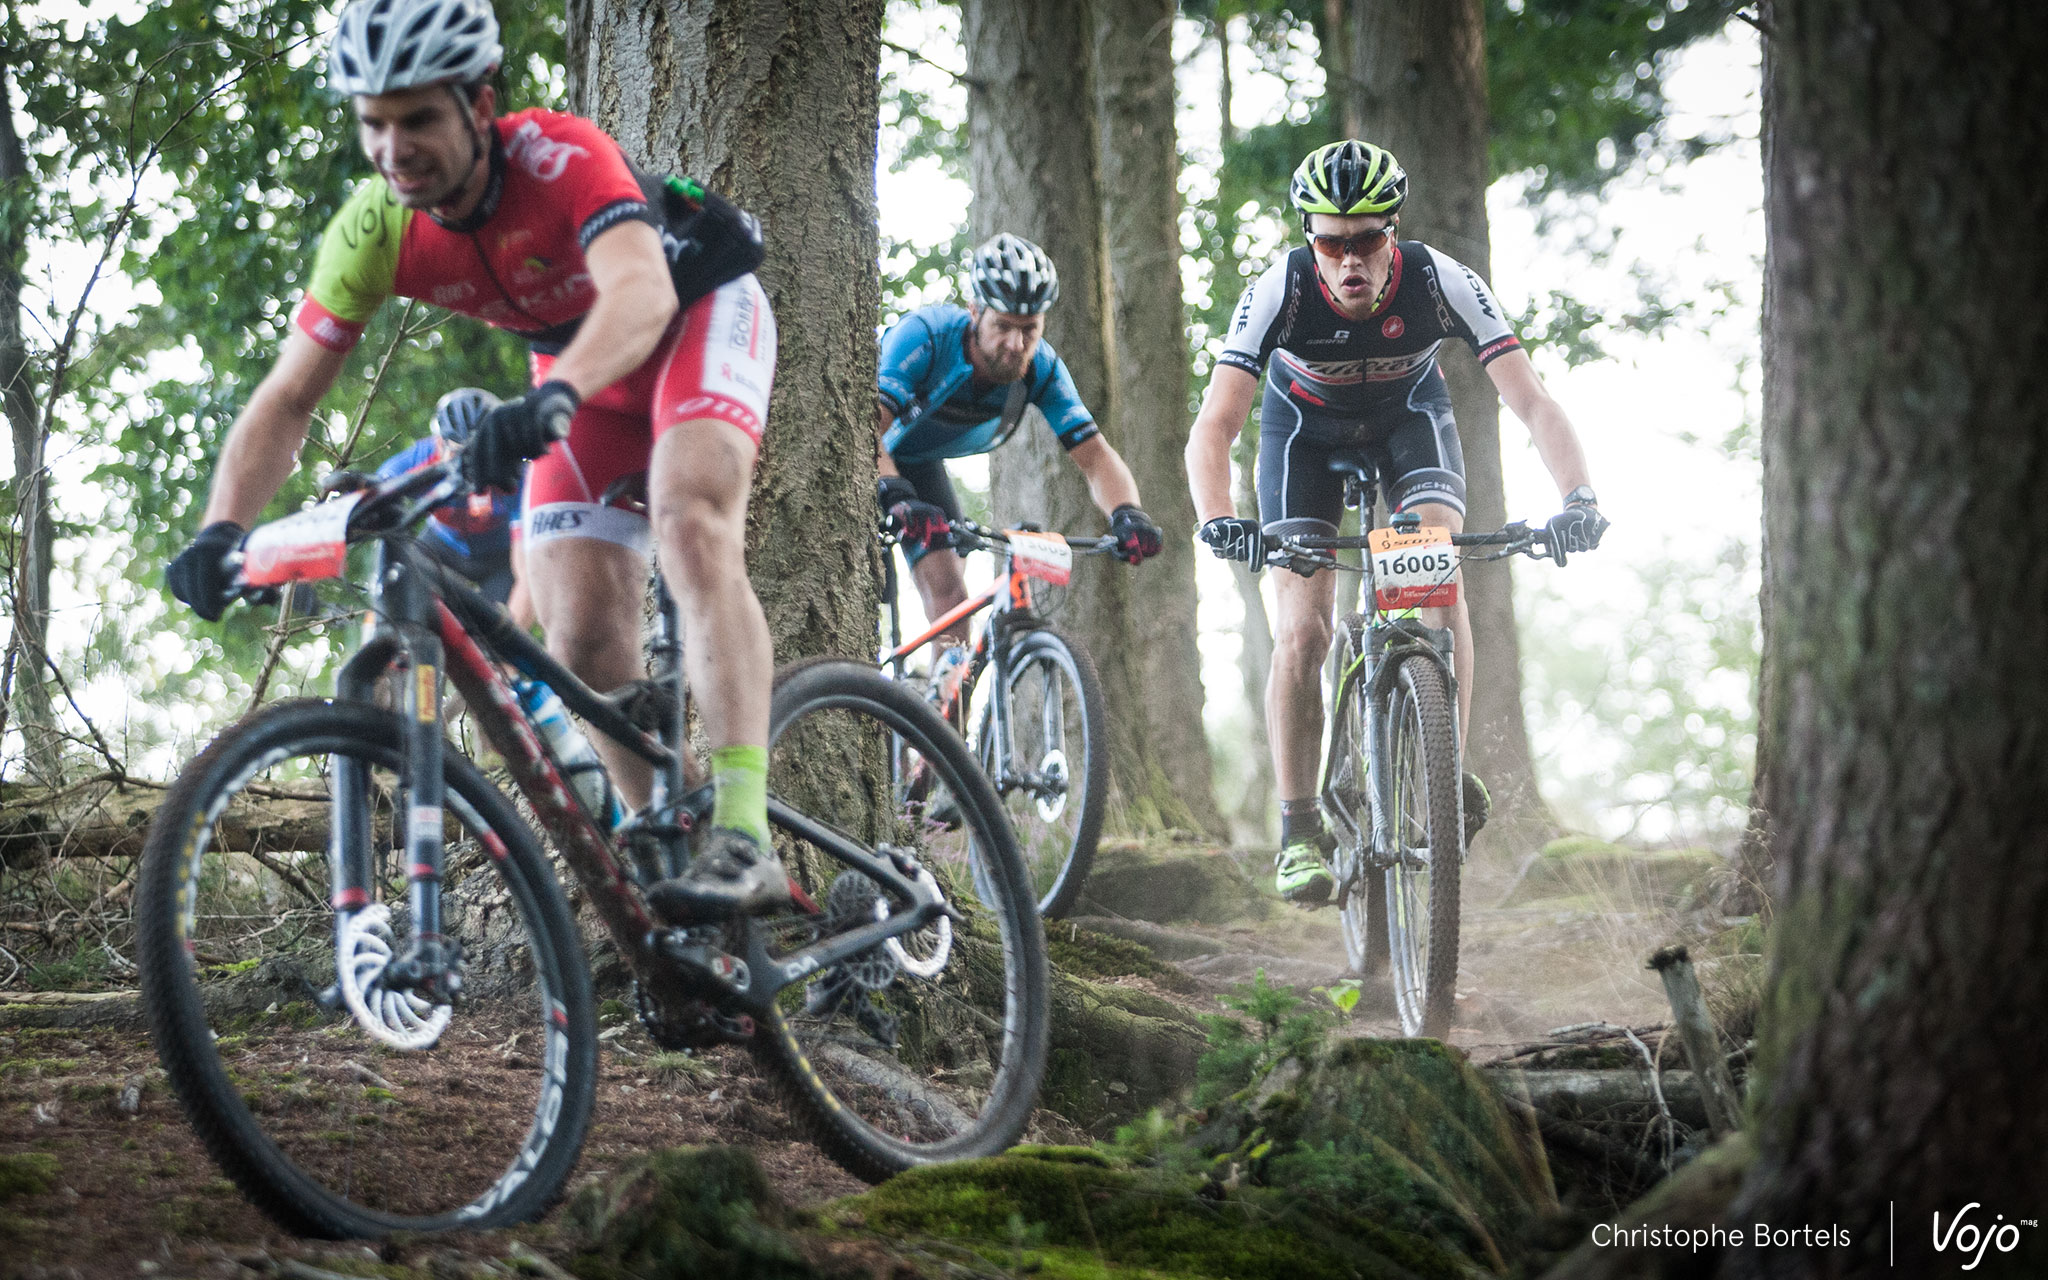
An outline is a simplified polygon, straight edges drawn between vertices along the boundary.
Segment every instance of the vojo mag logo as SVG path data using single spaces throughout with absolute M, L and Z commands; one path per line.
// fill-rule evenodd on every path
M 1960 1269 L 1967 1271 L 1975 1270 L 1988 1252 L 2011 1253 L 2020 1246 L 2022 1229 L 2038 1229 L 2038 1219 L 2006 1220 L 2003 1215 L 1996 1215 L 1990 1223 L 1981 1225 L 1971 1219 L 1971 1214 L 1982 1206 L 1973 1200 L 1946 1222 L 1940 1211 L 1933 1214 L 1933 1244 L 1937 1254 L 1958 1254 L 1970 1258 Z

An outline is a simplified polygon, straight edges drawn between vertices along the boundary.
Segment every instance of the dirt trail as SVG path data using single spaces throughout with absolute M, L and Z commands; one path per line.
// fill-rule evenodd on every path
M 41 1152 L 56 1158 L 60 1172 L 50 1190 L 10 1196 L 0 1167 L 0 1279 L 107 1280 L 145 1275 L 247 1277 L 259 1274 L 242 1264 L 265 1256 L 364 1261 L 363 1246 L 309 1246 L 278 1234 L 214 1169 L 168 1094 L 140 1026 L 37 1030 L 8 1024 L 0 1009 L 0 1158 Z M 1667 910 L 1594 895 L 1498 906 L 1514 877 L 1499 867 L 1480 864 L 1467 876 L 1459 1004 L 1451 1041 L 1483 1059 L 1491 1047 L 1524 1041 L 1563 1024 L 1599 1020 L 1640 1024 L 1666 1016 L 1661 992 L 1642 958 L 1672 938 L 1673 917 Z M 795 1205 L 815 1205 L 862 1187 L 800 1137 L 743 1052 L 717 1051 L 704 1078 L 659 1079 L 647 1069 L 652 1046 L 631 1026 L 607 1038 L 595 1119 L 576 1182 L 600 1176 L 634 1155 L 671 1145 L 718 1142 L 747 1146 L 758 1156 L 780 1194 Z M 1206 951 L 1173 961 L 1194 979 L 1199 994 L 1174 997 L 1193 1012 L 1216 1009 L 1212 998 L 1264 971 L 1270 981 L 1310 989 L 1344 977 L 1344 955 L 1335 911 L 1302 912 L 1279 906 L 1258 923 L 1174 923 L 1168 928 Z M 1349 1030 L 1362 1035 L 1398 1036 L 1390 1005 L 1370 991 Z M 503 1254 L 509 1240 L 409 1242 L 386 1255 L 415 1260 L 452 1245 L 487 1255 Z M 1202 851 L 1195 856 L 1231 857 L 1248 879 L 1263 872 L 1257 856 Z M 141 1085 L 135 1111 L 123 1110 L 123 1093 Z

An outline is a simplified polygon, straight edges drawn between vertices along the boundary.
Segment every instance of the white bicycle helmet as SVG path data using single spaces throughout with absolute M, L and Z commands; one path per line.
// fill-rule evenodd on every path
M 503 61 L 499 24 L 488 0 L 355 0 L 342 13 L 327 56 L 329 87 L 343 95 L 376 95 L 436 84 L 466 84 L 485 77 Z
M 974 298 L 983 306 L 1011 314 L 1030 315 L 1047 311 L 1059 296 L 1058 271 L 1046 254 L 1033 243 L 1009 233 L 1000 233 L 977 248 L 970 259 L 970 284 Z

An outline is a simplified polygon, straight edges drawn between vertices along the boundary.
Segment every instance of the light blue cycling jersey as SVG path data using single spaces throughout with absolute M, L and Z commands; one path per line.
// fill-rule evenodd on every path
M 1003 443 L 1002 416 L 1010 385 L 976 386 L 966 347 L 972 317 L 964 307 L 938 303 L 907 314 L 882 336 L 877 391 L 897 416 L 884 433 L 884 447 L 897 463 L 913 463 L 984 454 Z M 1090 413 L 1081 402 L 1066 367 L 1049 345 L 1040 341 L 1026 376 L 1029 404 L 1036 405 L 1063 446 L 1069 450 L 1100 433 Z

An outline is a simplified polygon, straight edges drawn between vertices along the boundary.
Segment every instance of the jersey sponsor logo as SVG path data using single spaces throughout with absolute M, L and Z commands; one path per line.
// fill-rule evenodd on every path
M 533 231 L 529 228 L 522 227 L 513 229 L 502 234 L 497 238 L 497 249 L 499 253 L 507 253 L 515 247 L 533 238 Z
M 1405 330 L 1405 323 L 1400 315 L 1390 315 L 1383 322 L 1381 326 L 1381 334 L 1388 339 L 1395 339 L 1400 337 Z
M 471 281 L 458 281 L 453 283 L 436 286 L 430 294 L 430 299 L 436 306 L 451 307 L 477 294 L 477 286 Z
M 528 532 L 530 536 L 541 537 L 573 531 L 582 527 L 586 514 L 583 510 L 572 509 L 562 510 L 538 510 L 530 516 Z
M 508 159 L 518 164 L 538 180 L 549 183 L 558 179 L 572 159 L 589 154 L 583 147 L 545 137 L 538 123 L 530 120 L 521 124 L 505 144 Z
M 331 316 L 322 315 L 313 324 L 311 335 L 324 346 L 336 349 L 344 349 L 352 345 L 357 335 L 349 328 L 344 326 Z
M 729 336 L 728 344 L 733 350 L 750 351 L 754 343 L 757 309 L 751 290 L 741 292 L 736 300 Z
M 543 278 L 551 268 L 551 264 L 548 260 L 535 256 L 528 256 L 522 260 L 518 269 L 514 272 L 512 277 L 515 283 L 527 284 L 535 282 Z
M 1508 351 L 1519 347 L 1519 342 L 1514 336 L 1510 335 L 1487 345 L 1479 351 L 1477 357 L 1480 362 L 1484 363 Z
M 715 395 L 698 395 L 685 400 L 676 406 L 672 418 L 673 422 L 713 419 L 728 422 L 750 435 L 758 437 L 760 418 L 754 410 L 729 398 Z
M 1348 329 L 1337 329 L 1331 336 L 1305 339 L 1302 345 L 1325 345 L 1348 342 L 1352 332 Z
M 1498 319 L 1491 304 L 1491 300 L 1483 281 L 1468 267 L 1463 267 L 1463 272 L 1474 293 L 1474 299 L 1482 313 L 1490 319 Z
M 1433 304 L 1440 329 L 1447 333 L 1454 333 L 1458 331 L 1433 265 L 1425 265 L 1423 273 L 1429 294 Z
M 551 287 L 528 294 L 522 294 L 515 300 L 519 309 L 531 312 L 590 294 L 595 291 L 591 276 L 587 271 L 575 273 Z
M 1309 361 L 1289 356 L 1286 361 L 1290 368 L 1309 379 L 1326 386 L 1395 380 L 1403 378 L 1428 365 L 1435 355 L 1436 343 L 1423 351 L 1400 356 L 1339 361 Z

